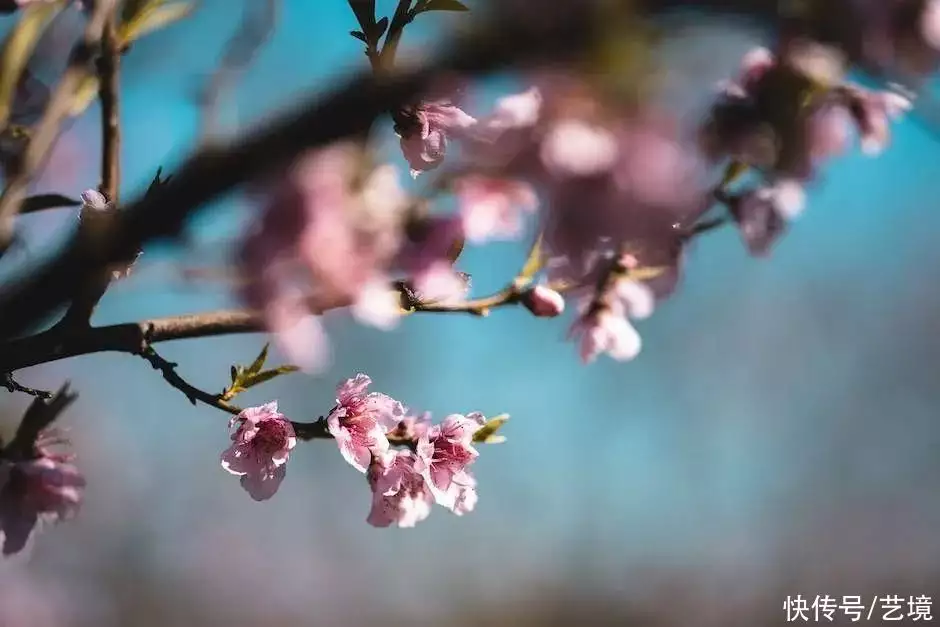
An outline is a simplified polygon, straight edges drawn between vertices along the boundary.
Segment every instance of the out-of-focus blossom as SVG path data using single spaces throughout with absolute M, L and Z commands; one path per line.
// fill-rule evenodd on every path
M 843 81 L 847 68 L 847 62 L 845 54 L 839 48 L 802 38 L 784 40 L 780 54 L 780 62 L 795 70 L 818 85 L 828 87 L 836 86 Z
M 366 521 L 371 525 L 377 527 L 387 527 L 395 524 L 403 528 L 412 527 L 428 517 L 435 500 L 430 488 L 423 475 L 415 469 L 416 458 L 414 452 L 407 450 L 392 450 L 376 455 L 369 467 L 367 477 L 372 493 L 372 505 Z
M 738 225 L 741 234 L 750 253 L 754 255 L 764 255 L 768 253 L 772 245 L 784 232 L 788 221 L 795 219 L 803 210 L 805 203 L 805 192 L 798 182 L 790 180 L 782 180 L 771 186 L 760 187 L 733 199 L 729 205 L 730 212 Z
M 394 323 L 397 313 L 390 295 L 381 291 L 380 284 L 391 284 L 385 272 L 402 243 L 401 232 L 409 199 L 399 185 L 396 170 L 390 166 L 366 169 L 364 152 L 355 144 L 341 143 L 303 155 L 267 192 L 261 217 L 241 245 L 239 261 L 244 279 L 240 295 L 250 307 L 263 311 L 269 329 L 274 332 L 276 341 L 294 362 L 311 371 L 323 367 L 329 350 L 324 331 L 310 314 L 338 306 L 354 306 L 353 312 L 360 320 L 386 328 Z
M 603 353 L 618 361 L 629 361 L 639 354 L 642 344 L 640 336 L 628 318 L 641 319 L 649 317 L 653 312 L 655 300 L 652 290 L 647 286 L 624 277 L 617 280 L 599 300 L 586 300 L 580 305 L 581 315 L 572 325 L 569 335 L 579 342 L 579 352 L 583 363 L 590 363 Z
M 594 125 L 575 119 L 565 119 L 552 125 L 541 143 L 540 152 L 541 159 L 549 172 L 572 176 L 580 176 L 584 177 L 598 175 L 610 170 L 615 164 L 619 149 L 617 139 L 611 131 L 601 126 Z
M 353 316 L 362 323 L 384 330 L 389 330 L 396 325 L 401 315 L 401 301 L 399 292 L 387 280 L 378 279 L 365 284 L 352 307 Z
M 466 113 L 450 99 L 424 101 L 412 109 L 399 112 L 396 116 L 396 131 L 400 137 L 401 149 L 411 168 L 412 177 L 416 177 L 421 173 L 438 167 L 445 157 L 449 137 L 459 133 L 476 123 L 475 119 Z
M 82 206 L 81 210 L 102 211 L 108 210 L 111 205 L 107 198 L 100 192 L 94 189 L 87 189 L 81 193 Z
M 525 215 L 534 212 L 539 204 L 533 187 L 527 183 L 513 180 L 475 175 L 469 175 L 460 178 L 454 182 L 454 190 L 459 202 L 464 234 L 467 240 L 473 243 L 481 243 L 489 240 L 514 239 L 523 233 Z
M 469 472 L 468 468 L 479 455 L 472 445 L 473 434 L 485 423 L 485 417 L 477 412 L 465 415 L 455 414 L 449 416 L 440 424 L 432 426 L 417 442 L 415 467 L 425 479 L 437 503 L 460 515 L 471 511 L 476 502 L 476 481 Z
M 853 120 L 847 108 L 841 105 L 833 105 L 820 108 L 811 115 L 808 122 L 808 147 L 814 161 L 818 162 L 842 154 L 848 146 L 852 130 Z
M 537 285 L 523 292 L 521 299 L 522 304 L 534 315 L 538 317 L 555 317 L 559 315 L 564 311 L 565 305 L 564 297 L 558 292 L 545 285 Z
M 926 43 L 935 49 L 940 50 L 940 0 L 928 0 L 920 21 L 921 33 Z
M 740 98 L 744 98 L 751 94 L 756 84 L 765 73 L 775 65 L 776 61 L 774 55 L 769 49 L 762 47 L 757 47 L 750 50 L 742 57 L 739 75 L 735 81 L 721 81 L 718 88 L 727 95 Z
M 890 140 L 890 122 L 898 120 L 903 114 L 912 108 L 912 103 L 902 95 L 887 91 L 877 92 L 872 92 L 858 88 L 850 88 L 849 93 L 850 110 L 859 130 L 862 150 L 865 154 L 872 155 L 880 154 L 887 146 Z
M 405 410 L 401 403 L 384 394 L 378 393 L 366 393 L 366 389 L 371 383 L 371 379 L 363 374 L 358 374 L 353 378 L 338 384 L 336 404 L 327 417 L 327 424 L 330 434 L 335 438 L 341 453 L 348 463 L 361 472 L 366 472 L 374 455 L 379 455 L 389 450 L 387 433 L 396 427 L 405 415 Z
M 406 239 L 393 263 L 395 269 L 405 274 L 409 283 L 420 300 L 427 302 L 447 302 L 458 301 L 465 297 L 468 287 L 466 277 L 454 268 L 454 251 L 460 248 L 464 239 L 463 223 L 459 214 L 419 216 L 410 221 L 406 229 Z
M 457 192 L 467 215 L 464 227 L 469 241 L 479 241 L 495 233 L 518 234 L 519 208 L 528 205 L 532 195 L 527 191 L 512 202 L 517 181 L 536 188 L 543 207 L 539 214 L 545 258 L 553 264 L 554 278 L 579 286 L 592 284 L 599 271 L 596 261 L 630 241 L 645 265 L 648 259 L 671 259 L 670 266 L 680 255 L 679 226 L 690 224 L 712 204 L 702 165 L 693 147 L 681 139 L 677 121 L 649 109 L 622 109 L 604 99 L 592 85 L 573 75 L 558 72 L 532 74 L 537 87 L 499 100 L 493 112 L 467 131 L 466 167 L 460 174 L 488 181 L 488 187 L 474 185 Z M 503 179 L 499 187 L 489 181 L 495 177 Z
M 803 182 L 812 178 L 816 169 L 825 159 L 840 154 L 848 144 L 851 122 L 855 123 L 861 137 L 862 150 L 868 154 L 877 154 L 887 145 L 890 135 L 888 123 L 912 107 L 908 99 L 890 92 L 871 92 L 860 87 L 842 83 L 846 60 L 839 50 L 807 40 L 797 39 L 783 42 L 780 56 L 764 57 L 759 66 L 762 70 L 753 75 L 746 89 L 728 90 L 724 99 L 716 103 L 703 133 L 703 148 L 713 159 L 729 157 L 770 172 L 776 177 L 795 178 Z
M 4 556 L 14 554 L 23 549 L 37 525 L 54 523 L 71 518 L 78 511 L 84 494 L 85 480 L 69 456 L 48 451 L 48 447 L 65 441 L 47 432 L 37 440 L 34 458 L 17 460 L 0 459 L 0 539 Z
M 278 412 L 276 401 L 258 407 L 248 408 L 230 420 L 229 427 L 237 427 L 232 436 L 233 444 L 221 454 L 221 465 L 226 471 L 241 478 L 241 485 L 253 499 L 260 501 L 272 498 L 286 475 L 286 464 L 297 440 L 291 422 Z

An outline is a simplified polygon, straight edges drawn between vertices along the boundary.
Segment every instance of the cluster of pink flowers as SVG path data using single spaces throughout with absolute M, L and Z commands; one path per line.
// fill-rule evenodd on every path
M 353 468 L 366 475 L 373 494 L 372 507 L 367 519 L 373 526 L 386 527 L 394 524 L 408 528 L 427 518 L 435 501 L 459 516 L 472 510 L 477 500 L 475 479 L 468 470 L 479 454 L 472 445 L 473 435 L 486 421 L 480 413 L 450 415 L 440 424 L 432 425 L 428 416 L 409 417 L 401 403 L 384 394 L 366 391 L 372 380 L 362 373 L 338 385 L 336 403 L 324 420 L 329 434 L 334 438 L 343 457 Z M 286 465 L 297 440 L 293 423 L 277 411 L 277 403 L 272 403 L 244 410 L 230 422 L 237 427 L 232 437 L 233 443 L 221 456 L 222 468 L 241 478 L 241 486 L 256 500 L 266 500 L 273 496 L 286 474 Z M 395 444 L 406 448 L 393 448 L 390 435 Z
M 72 455 L 53 452 L 51 448 L 66 441 L 54 432 L 46 432 L 39 435 L 31 455 L 25 458 L 8 458 L 0 450 L 0 541 L 4 555 L 10 555 L 21 551 L 37 528 L 71 518 L 78 510 L 84 494 L 85 479 L 73 463 Z
M 817 170 L 827 159 L 845 152 L 850 144 L 853 125 L 857 130 L 862 151 L 869 155 L 878 155 L 890 143 L 890 123 L 912 107 L 911 102 L 903 95 L 888 91 L 871 91 L 844 81 L 844 59 L 838 50 L 801 40 L 787 41 L 777 55 L 759 47 L 745 55 L 737 80 L 721 84 L 722 97 L 716 104 L 703 134 L 703 145 L 707 154 L 715 160 L 730 158 L 764 173 L 765 181 L 756 187 L 724 196 L 724 200 L 750 252 L 756 255 L 767 254 L 772 245 L 784 232 L 788 222 L 800 215 L 805 205 L 805 184 L 813 179 Z
M 341 143 L 303 156 L 265 198 L 261 217 L 243 244 L 239 261 L 244 277 L 242 296 L 249 305 L 263 311 L 279 345 L 295 363 L 313 371 L 323 365 L 326 354 L 326 338 L 317 316 L 325 308 L 348 305 L 359 321 L 385 329 L 394 325 L 402 312 L 399 292 L 392 287 L 392 277 L 404 276 L 424 300 L 443 301 L 464 297 L 468 282 L 452 267 L 451 252 L 462 244 L 459 224 L 452 216 L 428 214 L 402 190 L 393 166 L 371 167 L 368 154 L 354 143 Z

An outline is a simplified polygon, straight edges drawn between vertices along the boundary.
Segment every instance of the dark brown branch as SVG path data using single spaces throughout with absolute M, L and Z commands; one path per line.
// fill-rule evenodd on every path
M 102 159 L 101 168 L 102 178 L 100 191 L 114 206 L 119 206 L 119 192 L 121 177 L 120 163 L 121 143 L 120 110 L 120 44 L 117 34 L 117 11 L 114 10 L 107 21 L 102 38 L 102 50 L 98 65 L 99 89 L 98 94 L 101 105 L 102 145 Z
M 261 318 L 257 314 L 241 311 L 219 311 L 204 314 L 177 316 L 144 321 L 68 331 L 57 327 L 35 335 L 10 341 L 0 345 L 0 372 L 11 372 L 24 368 L 70 357 L 101 352 L 120 352 L 140 355 L 150 344 L 174 340 L 234 334 L 259 332 L 263 330 Z
M 83 38 L 72 51 L 68 65 L 62 78 L 51 95 L 49 103 L 23 151 L 9 169 L 6 187 L 0 195 L 0 253 L 8 247 L 13 231 L 13 220 L 20 208 L 28 186 L 56 141 L 61 125 L 69 115 L 69 109 L 79 86 L 94 72 L 93 61 L 108 17 L 114 4 L 114 0 L 99 0 L 87 25 Z
M 120 109 L 120 44 L 117 33 L 118 11 L 115 7 L 107 19 L 101 39 L 102 49 L 97 63 L 98 95 L 101 107 L 101 126 L 102 148 L 100 191 L 110 203 L 108 212 L 83 208 L 81 229 L 100 229 L 100 221 L 112 219 L 112 214 L 118 207 L 121 176 L 120 164 L 121 142 Z M 92 278 L 71 304 L 60 323 L 63 328 L 88 327 L 92 315 L 101 298 L 107 290 L 111 280 L 111 270 L 105 269 Z
M 66 409 L 76 400 L 78 395 L 69 391 L 69 383 L 67 382 L 49 399 L 38 397 L 33 400 L 23 417 L 13 439 L 2 451 L 3 455 L 6 459 L 14 461 L 33 458 L 36 454 L 36 444 L 42 432 L 54 422 L 62 412 Z
M 197 152 L 164 187 L 126 206 L 102 236 L 94 239 L 77 235 L 58 256 L 38 267 L 29 275 L 0 289 L 0 338 L 13 337 L 64 303 L 72 300 L 90 275 L 122 259 L 130 258 L 146 241 L 179 234 L 186 219 L 202 205 L 242 183 L 284 167 L 297 153 L 360 133 L 386 111 L 395 110 L 426 91 L 433 78 L 442 72 L 477 75 L 512 64 L 544 60 L 546 55 L 556 62 L 583 48 L 591 40 L 597 24 L 589 18 L 589 11 L 573 10 L 564 18 L 547 22 L 524 19 L 526 15 L 501 16 L 498 11 L 486 24 L 479 24 L 457 40 L 451 50 L 423 68 L 387 76 L 360 75 L 322 99 L 304 104 L 299 110 L 229 146 L 206 148 Z
M 0 374 L 0 383 L 11 392 L 20 392 L 39 398 L 47 399 L 51 397 L 53 393 L 46 391 L 28 387 L 17 382 L 13 377 L 11 373 Z
M 413 19 L 414 15 L 411 10 L 412 0 L 399 0 L 380 53 L 378 63 L 381 70 L 387 72 L 391 71 L 394 67 L 395 60 L 402 35 L 405 27 Z
M 181 377 L 176 371 L 177 364 L 169 361 L 160 356 L 152 347 L 148 346 L 139 354 L 149 362 L 154 369 L 159 370 L 167 383 L 184 394 L 194 406 L 198 401 L 233 415 L 239 414 L 241 409 L 223 400 L 219 395 L 206 392 L 190 384 Z

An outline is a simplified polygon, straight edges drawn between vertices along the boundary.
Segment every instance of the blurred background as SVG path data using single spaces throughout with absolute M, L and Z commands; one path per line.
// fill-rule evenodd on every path
M 376 529 L 364 523 L 371 499 L 365 478 L 351 469 L 327 440 L 298 445 L 281 489 L 271 501 L 256 504 L 219 465 L 218 456 L 228 443 L 227 415 L 189 402 L 138 357 L 110 354 L 92 355 L 25 370 L 17 378 L 26 385 L 55 389 L 67 378 L 82 396 L 64 418 L 89 484 L 80 517 L 45 533 L 23 554 L 0 563 L 0 627 L 400 625 L 776 625 L 786 622 L 786 596 L 940 595 L 940 426 L 937 422 L 940 304 L 937 194 L 940 142 L 916 118 L 897 126 L 892 148 L 876 160 L 854 153 L 834 162 L 811 192 L 808 210 L 768 260 L 751 259 L 731 228 L 703 238 L 692 251 L 682 289 L 641 326 L 645 350 L 635 362 L 582 365 L 564 337 L 566 320 L 538 321 L 522 310 L 498 311 L 488 318 L 416 315 L 390 333 L 357 327 L 340 315 L 326 317 L 334 347 L 333 366 L 325 376 L 290 375 L 246 394 L 242 405 L 275 399 L 293 420 L 312 419 L 331 408 L 337 381 L 365 371 L 380 390 L 439 418 L 454 412 L 510 413 L 505 445 L 485 445 L 475 466 L 481 500 L 473 514 L 459 519 L 440 507 L 414 530 Z M 160 165 L 170 172 L 194 146 L 200 116 L 194 98 L 239 22 L 242 2 L 205 0 L 192 18 L 140 41 L 123 61 L 124 195 L 142 192 Z M 345 1 L 285 0 L 279 26 L 224 110 L 225 131 L 238 133 L 366 63 L 359 43 L 347 34 L 357 25 Z M 185 249 L 147 248 L 134 275 L 110 289 L 93 321 L 104 324 L 233 306 L 225 282 L 184 277 L 183 267 L 218 272 L 230 253 L 227 243 L 244 227 L 248 205 L 232 196 L 195 220 Z M 737 24 L 696 19 L 676 23 L 662 53 L 669 69 L 663 99 L 689 116 L 707 100 L 710 85 L 735 71 L 741 54 L 764 37 Z M 229 365 L 249 361 L 266 341 L 261 334 L 171 343 L 160 350 L 194 384 L 214 391 L 226 385 Z M 98 113 L 95 107 L 69 127 L 36 189 L 75 195 L 98 184 Z M 525 242 L 468 250 L 461 262 L 480 294 L 502 286 L 524 257 Z M 18 264 L 42 254 L 74 229 L 73 209 L 24 216 Z M 422 50 L 460 14 L 427 14 L 406 30 L 404 50 Z M 65 55 L 78 22 L 63 18 L 43 42 L 43 55 Z M 0 391 L 0 421 L 9 433 L 30 399 Z M 481 87 L 469 108 L 480 113 L 514 85 L 502 77 Z M 382 131 L 387 157 L 407 174 L 389 123 Z M 379 15 L 393 13 L 394 0 L 378 0 Z

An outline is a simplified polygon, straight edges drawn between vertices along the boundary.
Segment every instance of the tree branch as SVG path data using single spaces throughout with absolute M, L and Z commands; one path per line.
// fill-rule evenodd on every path
M 222 60 L 210 79 L 201 98 L 203 111 L 203 140 L 211 137 L 214 133 L 223 96 L 240 73 L 244 72 L 251 63 L 259 50 L 270 37 L 276 24 L 279 10 L 279 0 L 249 0 L 244 4 L 242 21 L 238 29 L 229 41 L 223 54 Z
M 9 392 L 20 392 L 39 398 L 47 399 L 52 397 L 52 393 L 47 391 L 28 387 L 20 384 L 14 379 L 11 373 L 3 373 L 0 377 L 0 382 Z
M 394 67 L 395 60 L 400 42 L 405 26 L 410 23 L 414 16 L 411 10 L 412 0 L 399 0 L 397 7 L 392 19 L 381 51 L 378 58 L 378 63 L 380 71 L 390 72 Z
M 51 95 L 49 103 L 21 155 L 13 163 L 8 174 L 7 184 L 0 196 L 0 255 L 8 247 L 13 231 L 13 220 L 19 210 L 28 186 L 56 141 L 61 125 L 68 116 L 71 104 L 78 87 L 94 71 L 93 62 L 105 25 L 114 5 L 114 0 L 98 0 L 88 22 L 83 38 L 71 52 L 69 63 L 62 78 Z
M 121 143 L 120 110 L 120 44 L 117 34 L 117 11 L 113 10 L 106 23 L 102 39 L 102 52 L 98 65 L 99 87 L 98 95 L 101 105 L 102 145 L 102 161 L 101 166 L 102 178 L 100 192 L 115 206 L 119 206 L 119 192 L 121 177 L 120 163 Z
M 120 44 L 117 33 L 118 8 L 113 8 L 106 21 L 101 40 L 102 46 L 101 54 L 97 61 L 98 95 L 101 107 L 101 124 L 102 150 L 100 191 L 110 203 L 107 211 L 83 207 L 81 229 L 96 230 L 101 228 L 100 221 L 113 219 L 113 214 L 118 208 L 121 173 L 120 164 L 121 142 L 120 109 Z M 106 268 L 91 279 L 70 306 L 59 324 L 65 327 L 79 327 L 88 326 L 93 312 L 110 285 L 112 272 Z
M 241 409 L 223 400 L 220 395 L 206 392 L 190 384 L 181 377 L 176 371 L 177 364 L 169 361 L 160 356 L 152 347 L 147 346 L 139 355 L 149 362 L 154 369 L 159 370 L 167 383 L 184 394 L 192 404 L 196 405 L 197 401 L 234 415 L 240 414 Z
M 532 60 L 546 53 L 557 59 L 560 52 L 580 48 L 592 33 L 586 20 L 565 20 L 550 31 L 512 20 L 494 20 L 458 39 L 450 52 L 438 57 L 431 65 L 391 76 L 375 77 L 370 73 L 358 76 L 317 103 L 307 103 L 293 113 L 227 147 L 206 147 L 196 153 L 166 185 L 126 206 L 97 238 L 77 233 L 63 251 L 25 277 L 0 289 L 0 337 L 8 338 L 18 334 L 63 303 L 73 300 L 90 276 L 116 262 L 131 257 L 146 241 L 179 234 L 187 217 L 200 206 L 241 183 L 281 168 L 300 152 L 357 134 L 384 112 L 402 106 L 427 89 L 433 78 L 443 71 L 475 76 L 516 61 Z

